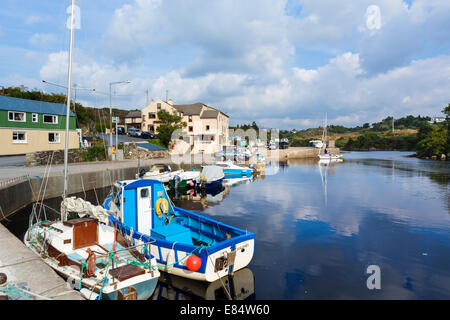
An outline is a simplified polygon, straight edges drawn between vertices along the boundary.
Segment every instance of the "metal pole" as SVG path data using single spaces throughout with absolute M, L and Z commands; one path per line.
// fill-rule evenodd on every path
M 73 56 L 72 51 L 73 51 L 74 29 L 74 14 L 75 0 L 72 0 L 71 14 L 70 33 L 70 40 L 69 57 L 68 74 L 67 97 L 66 123 L 65 140 L 64 166 L 64 184 L 63 199 L 65 199 L 67 195 L 68 175 L 68 157 L 69 135 L 70 113 L 70 107 L 72 80 L 72 60 Z M 61 219 L 64 220 L 63 213 Z
M 118 144 L 118 139 L 117 126 L 117 122 L 116 120 L 115 133 L 115 141 L 116 139 L 115 143 L 116 151 L 115 156 L 115 160 L 117 160 L 117 156 Z
M 111 89 L 112 83 L 110 83 L 109 86 L 110 102 L 110 146 L 111 148 L 113 144 L 112 141 L 112 98 Z

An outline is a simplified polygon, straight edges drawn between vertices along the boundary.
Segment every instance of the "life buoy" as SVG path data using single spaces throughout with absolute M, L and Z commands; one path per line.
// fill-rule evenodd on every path
M 96 256 L 94 252 L 89 248 L 85 251 L 89 254 L 87 261 L 88 260 L 87 270 L 86 271 L 86 275 L 89 277 L 95 276 L 96 264 Z
M 160 198 L 156 201 L 155 206 L 155 210 L 157 215 L 166 214 L 169 210 L 169 204 L 166 198 Z

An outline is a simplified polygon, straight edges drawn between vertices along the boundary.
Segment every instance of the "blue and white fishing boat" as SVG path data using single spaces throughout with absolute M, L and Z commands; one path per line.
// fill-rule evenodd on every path
M 227 177 L 235 175 L 250 175 L 253 173 L 253 169 L 249 167 L 239 166 L 235 164 L 231 161 L 224 161 L 220 162 L 215 162 L 214 165 L 223 168 L 223 171 L 225 175 L 225 177 Z
M 212 282 L 247 266 L 253 258 L 255 233 L 233 227 L 178 207 L 175 207 L 168 196 L 163 184 L 159 181 L 150 179 L 132 180 L 120 181 L 114 184 L 112 193 L 105 200 L 103 206 L 112 215 L 108 218 L 112 224 L 117 223 L 124 233 L 134 240 L 135 244 L 146 243 L 151 243 L 150 254 L 156 257 L 160 270 L 183 277 L 198 280 Z

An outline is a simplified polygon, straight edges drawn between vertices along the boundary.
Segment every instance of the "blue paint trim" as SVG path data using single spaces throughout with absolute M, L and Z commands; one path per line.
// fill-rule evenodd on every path
M 162 184 L 160 181 L 151 179 L 138 179 L 124 186 L 125 191 L 126 190 L 131 189 L 136 189 L 140 187 L 152 186 L 156 184 Z

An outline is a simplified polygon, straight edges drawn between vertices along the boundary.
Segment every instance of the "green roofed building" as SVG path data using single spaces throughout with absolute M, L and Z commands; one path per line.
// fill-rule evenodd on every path
M 57 150 L 64 149 L 65 145 L 66 105 L 39 101 L 16 98 L 0 95 L 0 155 L 5 155 L 24 154 L 39 151 Z M 69 133 L 69 149 L 79 148 L 79 138 L 76 128 L 76 120 L 74 112 L 70 112 Z

